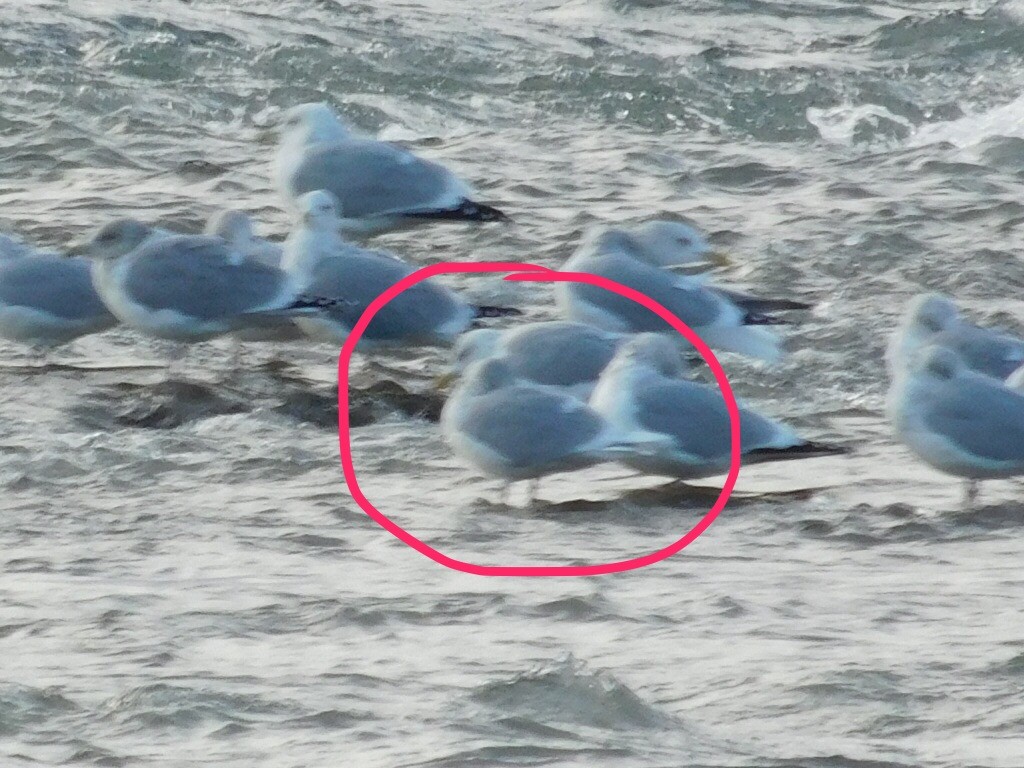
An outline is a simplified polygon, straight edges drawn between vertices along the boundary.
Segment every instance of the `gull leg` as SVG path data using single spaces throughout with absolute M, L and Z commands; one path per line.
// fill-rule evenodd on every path
M 188 354 L 188 346 L 180 342 L 169 342 L 167 349 L 167 355 L 168 363 L 166 369 L 166 376 L 165 381 L 169 382 L 173 380 L 175 376 L 183 373 Z
M 527 501 L 527 506 L 532 507 L 536 500 L 537 493 L 539 489 L 539 478 L 530 479 L 527 486 L 528 490 Z
M 407 372 L 395 367 L 390 366 L 380 361 L 377 356 L 368 354 L 366 357 L 366 363 L 368 369 L 382 375 L 390 377 L 403 377 L 407 375 Z
M 246 357 L 245 353 L 246 351 L 243 340 L 234 335 L 230 335 L 228 340 L 229 348 L 228 369 L 223 378 L 221 383 L 226 384 L 237 382 L 244 369 Z
M 34 367 L 42 368 L 44 369 L 49 367 L 51 363 L 50 358 L 50 348 L 42 345 L 36 345 L 31 348 L 31 354 Z
M 969 479 L 965 481 L 964 490 L 964 497 L 963 504 L 966 510 L 972 510 L 975 506 L 979 496 L 980 490 L 980 481 L 973 479 Z
M 229 350 L 229 363 L 233 376 L 237 374 L 244 364 L 245 360 L 245 351 L 243 343 L 237 336 L 233 335 L 229 337 L 230 352 Z
M 367 344 L 361 343 L 355 348 L 365 362 L 366 369 L 377 374 L 401 380 L 410 376 L 410 371 L 389 364 L 384 361 L 389 351 L 389 346 L 371 343 Z

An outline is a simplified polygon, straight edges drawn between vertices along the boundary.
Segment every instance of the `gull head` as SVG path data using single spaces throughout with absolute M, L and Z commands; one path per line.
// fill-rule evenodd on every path
M 463 391 L 467 394 L 475 396 L 489 393 L 514 384 L 518 381 L 513 371 L 506 361 L 496 358 L 488 358 L 472 365 L 468 370 L 464 378 Z
M 344 140 L 349 137 L 349 130 L 326 102 L 313 102 L 299 105 L 291 108 L 285 112 L 281 124 L 282 137 L 285 142 L 306 145 Z
M 941 382 L 946 382 L 954 380 L 965 371 L 965 364 L 955 351 L 947 347 L 939 345 L 931 345 L 921 350 L 914 363 L 913 369 L 920 376 L 930 381 Z
M 210 218 L 205 229 L 207 234 L 218 236 L 232 244 L 239 245 L 250 243 L 256 238 L 251 219 L 245 212 L 229 209 L 217 212 Z
M 298 212 L 304 226 L 309 229 L 321 231 L 337 231 L 341 214 L 340 204 L 336 197 L 330 192 L 325 190 L 316 190 L 302 195 L 298 201 Z
M 503 333 L 497 329 L 479 328 L 470 331 L 461 335 L 456 342 L 452 351 L 452 370 L 455 375 L 462 375 L 472 364 L 493 356 Z
M 613 227 L 601 230 L 593 230 L 587 237 L 594 251 L 601 253 L 625 255 L 639 260 L 648 261 L 644 252 L 644 244 L 632 233 L 618 227 Z
M 723 257 L 713 251 L 705 236 L 693 226 L 681 222 L 658 220 L 641 225 L 634 230 L 633 234 L 644 246 L 643 251 L 646 261 L 656 266 L 669 267 L 711 261 L 718 263 Z
M 959 312 L 954 302 L 947 296 L 936 293 L 918 295 L 911 303 L 907 312 L 908 328 L 912 331 L 923 336 L 931 336 L 950 329 L 954 326 L 959 317 Z
M 672 338 L 664 334 L 647 332 L 635 335 L 621 345 L 609 366 L 621 368 L 639 368 L 665 377 L 676 378 L 683 376 L 688 372 L 688 366 L 684 361 L 680 347 Z
M 940 334 L 954 329 L 959 321 L 959 312 L 951 297 L 937 293 L 924 293 L 915 296 L 909 304 L 899 326 L 891 338 L 886 354 L 886 361 L 892 376 L 897 377 L 911 369 L 921 347 L 929 344 Z
M 111 221 L 100 227 L 84 245 L 81 250 L 96 259 L 117 259 L 132 252 L 142 245 L 150 236 L 153 230 L 150 226 L 132 218 L 124 218 Z

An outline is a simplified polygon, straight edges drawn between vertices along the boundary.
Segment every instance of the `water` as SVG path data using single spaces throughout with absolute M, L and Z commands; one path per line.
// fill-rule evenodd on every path
M 1019 482 L 987 482 L 979 511 L 960 511 L 958 484 L 921 466 L 891 440 L 883 418 L 885 337 L 910 296 L 925 288 L 953 292 L 973 317 L 1022 330 L 1024 265 L 1017 255 L 1024 218 L 1024 9 L 981 2 L 802 2 L 614 0 L 360 3 L 239 1 L 6 2 L 0 36 L 0 227 L 56 247 L 125 212 L 194 231 L 217 206 L 238 205 L 258 213 L 268 234 L 283 236 L 289 221 L 267 179 L 275 116 L 296 102 L 328 97 L 359 125 L 451 165 L 517 220 L 513 229 L 438 227 L 380 239 L 412 260 L 505 259 L 560 265 L 589 224 L 670 215 L 694 220 L 739 262 L 735 282 L 818 302 L 820 308 L 791 334 L 792 357 L 776 370 L 726 359 L 737 393 L 814 437 L 852 444 L 852 458 L 744 469 L 736 498 L 706 534 L 681 554 L 640 572 L 588 579 L 482 579 L 442 569 L 383 532 L 350 501 L 338 468 L 331 351 L 311 345 L 249 348 L 246 368 L 233 374 L 221 342 L 194 350 L 183 381 L 159 383 L 163 350 L 122 330 L 84 340 L 56 354 L 62 367 L 36 373 L 25 350 L 4 346 L 1 397 L 0 753 L 7 765 L 439 766 L 1018 766 L 1024 763 L 1024 634 L 1018 624 L 1024 511 Z M 363 491 L 388 515 L 449 555 L 488 564 L 564 564 L 634 557 L 671 543 L 698 520 L 714 498 L 666 487 L 610 466 L 550 479 L 533 509 L 498 507 L 494 487 L 454 461 L 428 418 L 440 404 L 429 385 L 442 360 L 429 352 L 386 361 L 407 373 L 386 377 L 357 363 L 353 447 Z M 550 316 L 549 289 L 474 277 L 453 281 L 474 294 L 516 302 L 537 317 Z

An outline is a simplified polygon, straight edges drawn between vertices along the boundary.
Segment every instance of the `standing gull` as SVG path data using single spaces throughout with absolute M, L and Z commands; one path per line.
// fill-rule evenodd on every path
M 518 382 L 509 366 L 500 359 L 487 359 L 472 366 L 442 410 L 441 423 L 443 434 L 457 456 L 486 474 L 506 481 L 501 496 L 503 502 L 510 483 L 518 480 L 531 479 L 529 499 L 535 498 L 539 478 L 548 474 L 576 469 L 615 459 L 635 451 L 644 443 L 645 435 L 628 436 L 613 428 L 599 415 L 584 403 L 568 395 Z
M 958 308 L 950 297 L 936 293 L 927 293 L 916 296 L 908 308 L 900 327 L 894 335 L 887 351 L 887 364 L 891 375 L 897 375 L 910 366 L 921 349 L 930 345 L 939 345 L 952 349 L 969 369 L 1003 381 L 1024 363 L 1024 340 L 1005 333 L 973 324 L 961 317 Z
M 670 273 L 639 258 L 629 234 L 616 230 L 601 233 L 594 242 L 585 245 L 563 266 L 563 271 L 599 275 L 637 290 L 666 307 L 697 333 L 708 346 L 773 362 L 784 356 L 778 337 L 765 327 L 782 322 L 772 316 L 745 308 L 740 302 L 717 290 L 700 278 Z M 650 332 L 675 333 L 666 322 L 645 307 L 623 296 L 593 285 L 574 282 L 559 282 L 555 289 L 557 301 L 568 318 L 612 331 L 627 333 Z
M 730 466 L 730 424 L 725 403 L 718 389 L 680 378 L 679 355 L 667 338 L 659 334 L 646 333 L 638 335 L 623 345 L 602 375 L 589 404 L 613 425 L 626 433 L 641 431 L 658 434 L 663 438 L 657 450 L 648 450 L 622 459 L 622 463 L 646 473 L 683 479 L 700 478 L 727 472 Z M 741 451 L 744 464 L 841 454 L 847 452 L 845 448 L 817 443 L 803 439 L 788 427 L 740 405 Z
M 388 288 L 415 271 L 412 267 L 390 254 L 361 248 L 343 240 L 338 232 L 339 222 L 337 201 L 331 193 L 321 190 L 305 194 L 298 202 L 301 217 L 298 227 L 286 241 L 283 265 L 306 290 L 314 295 L 345 300 L 344 304 L 316 318 L 296 320 L 310 337 L 341 345 L 367 306 Z M 383 307 L 374 317 L 360 341 L 361 349 L 422 345 L 451 345 L 458 335 L 469 329 L 477 318 L 521 313 L 514 309 L 474 306 L 440 283 L 426 280 L 404 291 Z
M 980 479 L 1003 478 L 1024 474 L 1024 395 L 991 378 L 970 370 L 956 352 L 946 347 L 935 345 L 922 350 L 908 367 L 897 375 L 889 394 L 888 409 L 895 435 L 921 459 L 936 469 L 966 479 L 964 504 L 970 507 L 977 498 Z
M 161 238 L 147 242 L 150 227 L 132 219 L 122 219 L 105 224 L 93 237 L 87 248 L 95 258 L 92 270 L 93 284 L 110 311 L 126 324 L 149 335 L 178 342 L 202 341 L 242 328 L 277 318 L 313 314 L 336 302 L 301 295 L 288 274 L 279 269 L 248 259 L 233 250 L 223 238 L 200 235 L 181 235 Z
M 502 221 L 508 218 L 498 210 L 474 201 L 472 189 L 445 167 L 417 156 L 395 145 L 371 139 L 355 137 L 325 103 L 309 103 L 292 108 L 285 114 L 280 146 L 275 161 L 275 177 L 281 193 L 294 204 L 305 193 L 322 189 L 330 191 L 339 201 L 346 231 L 356 234 L 367 235 L 432 221 L 458 221 L 479 222 Z

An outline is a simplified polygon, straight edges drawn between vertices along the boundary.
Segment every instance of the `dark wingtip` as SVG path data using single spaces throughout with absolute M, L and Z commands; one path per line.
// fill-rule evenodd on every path
M 799 301 L 784 299 L 775 299 L 771 300 L 771 311 L 808 311 L 814 309 L 814 304 Z
M 784 458 L 791 458 L 844 455 L 852 454 L 852 449 L 846 446 L 809 441 L 797 445 L 784 448 L 763 448 L 750 451 L 747 455 L 752 456 Z
M 522 316 L 523 312 L 517 308 L 509 307 L 485 306 L 474 306 L 475 318 L 493 318 L 511 316 Z
M 511 223 L 513 219 L 497 208 L 485 204 L 467 201 L 463 205 L 473 210 L 468 219 L 483 222 L 494 222 Z
M 288 309 L 310 309 L 327 310 L 339 307 L 348 306 L 353 306 L 357 303 L 344 299 L 335 299 L 305 294 L 298 296 Z
M 333 300 L 315 296 L 305 295 L 299 295 L 289 307 L 291 309 L 326 309 L 334 306 L 338 303 Z
M 749 312 L 744 316 L 743 325 L 788 325 L 792 324 L 790 321 L 767 314 L 755 312 Z
M 512 219 L 500 210 L 494 207 L 467 199 L 461 201 L 459 205 L 448 209 L 436 209 L 408 212 L 402 215 L 412 218 L 422 218 L 436 220 L 464 221 L 484 223 L 497 222 L 511 223 Z

